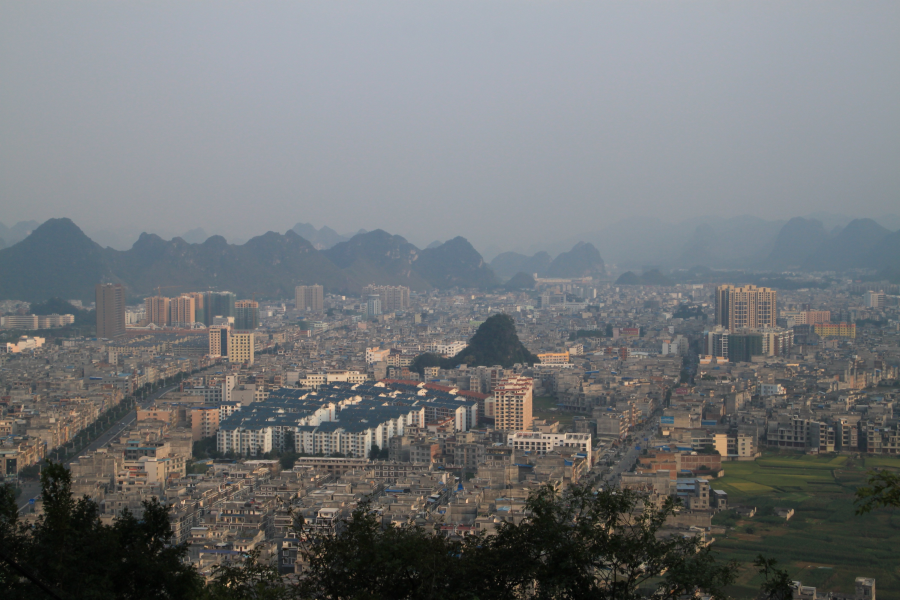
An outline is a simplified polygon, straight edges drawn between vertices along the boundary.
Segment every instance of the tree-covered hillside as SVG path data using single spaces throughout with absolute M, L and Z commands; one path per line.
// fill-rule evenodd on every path
M 437 366 L 447 369 L 463 364 L 470 366 L 489 366 L 500 365 L 508 368 L 517 363 L 535 364 L 539 359 L 527 350 L 518 337 L 513 319 L 507 314 L 497 314 L 488 318 L 478 329 L 465 349 L 454 357 L 444 358 L 434 354 L 423 354 L 416 358 L 411 368 L 423 375 L 425 367 Z

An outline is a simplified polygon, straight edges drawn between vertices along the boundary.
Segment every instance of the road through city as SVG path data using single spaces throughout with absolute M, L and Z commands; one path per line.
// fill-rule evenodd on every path
M 136 420 L 136 409 L 132 409 L 118 420 L 106 431 L 84 449 L 82 453 L 94 451 L 104 446 L 117 437 L 130 426 Z M 37 498 L 40 494 L 40 481 L 30 480 L 19 484 L 23 491 L 17 502 L 20 512 L 29 506 L 31 500 Z M 172 385 L 155 392 L 138 404 L 142 408 L 146 408 L 161 396 L 178 386 Z M 74 457 L 64 463 L 67 465 L 78 457 Z

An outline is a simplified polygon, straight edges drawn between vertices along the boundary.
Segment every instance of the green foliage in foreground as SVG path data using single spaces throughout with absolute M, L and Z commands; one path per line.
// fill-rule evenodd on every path
M 658 510 L 633 491 L 604 491 L 597 493 L 586 487 L 574 487 L 562 493 L 547 485 L 530 496 L 527 505 L 532 517 L 518 524 L 502 523 L 494 535 L 474 534 L 459 540 L 450 540 L 413 526 L 381 528 L 380 519 L 364 505 L 356 510 L 340 531 L 312 539 L 302 551 L 310 566 L 300 588 L 304 596 L 331 599 L 355 598 L 464 599 L 497 600 L 575 598 L 608 599 L 676 599 L 702 589 L 715 598 L 725 598 L 722 589 L 731 582 L 735 565 L 717 562 L 698 539 L 676 536 L 659 539 L 656 535 L 677 504 L 671 499 Z
M 125 512 L 111 525 L 101 524 L 96 504 L 89 499 L 73 500 L 69 472 L 60 464 L 50 464 L 42 474 L 44 513 L 33 528 L 20 524 L 11 490 L 0 487 L 0 597 L 12 600 L 43 597 L 75 600 L 199 598 L 209 600 L 269 599 L 514 600 L 590 599 L 595 600 L 677 600 L 703 591 L 712 598 L 725 599 L 724 588 L 734 580 L 736 564 L 719 562 L 697 538 L 658 536 L 667 517 L 678 507 L 672 498 L 658 508 L 636 492 L 617 490 L 594 492 L 588 487 L 572 487 L 562 494 L 549 485 L 539 489 L 526 502 L 530 517 L 519 523 L 501 523 L 494 535 L 478 533 L 456 541 L 412 525 L 385 527 L 367 503 L 363 503 L 332 532 L 303 535 L 303 518 L 295 518 L 305 566 L 302 578 L 286 577 L 251 551 L 241 563 L 216 566 L 207 581 L 185 561 L 187 546 L 173 543 L 167 509 L 155 500 L 145 503 L 141 519 Z M 765 576 L 763 591 L 767 598 L 785 600 L 787 575 L 761 556 L 756 560 Z
M 884 507 L 900 508 L 900 475 L 887 471 L 877 471 L 870 474 L 867 486 L 859 488 L 856 494 L 858 505 L 857 514 L 866 514 L 875 508 Z
M 111 525 L 101 524 L 98 504 L 86 498 L 75 500 L 72 496 L 69 471 L 58 463 L 51 463 L 44 467 L 41 476 L 44 513 L 32 529 L 18 522 L 16 506 L 5 493 L 0 498 L 0 551 L 4 560 L 0 565 L 0 596 L 7 600 L 43 598 L 90 599 L 196 598 L 203 589 L 203 581 L 195 569 L 183 562 L 187 552 L 186 546 L 173 544 L 167 509 L 154 499 L 144 503 L 144 513 L 140 519 L 126 511 Z M 24 570 L 33 580 L 22 576 Z

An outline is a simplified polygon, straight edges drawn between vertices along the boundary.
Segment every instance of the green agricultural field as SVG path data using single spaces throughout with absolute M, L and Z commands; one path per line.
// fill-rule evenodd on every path
M 730 527 L 726 535 L 716 535 L 715 550 L 723 559 L 735 559 L 748 566 L 759 553 L 778 559 L 781 567 L 786 568 L 794 579 L 826 591 L 852 592 L 856 576 L 876 577 L 879 594 L 892 598 L 900 598 L 900 510 L 879 510 L 865 516 L 855 516 L 854 497 L 855 489 L 866 482 L 866 471 L 875 467 L 900 469 L 900 458 L 767 453 L 754 462 L 725 463 L 725 476 L 712 482 L 712 487 L 728 492 L 730 505 L 753 506 L 759 510 L 753 519 L 739 519 L 731 512 L 715 516 L 714 522 Z M 758 592 L 761 579 L 750 567 L 745 567 L 731 592 L 737 598 L 753 598 Z M 786 522 L 772 514 L 775 507 L 795 508 L 795 517 Z

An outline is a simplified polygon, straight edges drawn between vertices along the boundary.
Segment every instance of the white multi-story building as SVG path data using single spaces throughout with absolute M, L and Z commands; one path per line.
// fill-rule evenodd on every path
M 68 314 L 61 315 L 57 314 L 50 315 L 11 315 L 0 317 L 0 326 L 11 329 L 35 330 L 40 329 L 46 329 L 58 327 L 63 327 L 74 323 L 74 315 Z
M 465 350 L 467 343 L 458 340 L 445 343 L 443 342 L 434 342 L 427 344 L 425 348 L 426 352 L 442 355 L 448 357 L 452 357 Z
M 383 349 L 376 347 L 371 348 L 366 348 L 366 363 L 369 364 L 386 361 L 391 351 L 389 348 Z
M 22 336 L 17 343 L 7 343 L 0 345 L 0 351 L 8 353 L 18 353 L 29 350 L 35 350 L 40 348 L 45 344 L 46 338 Z
M 424 427 L 426 420 L 426 406 L 417 404 L 386 405 L 379 399 L 369 399 L 343 394 L 334 396 L 320 395 L 315 392 L 285 388 L 274 393 L 268 401 L 237 407 L 221 425 L 217 435 L 217 449 L 222 452 L 233 451 L 240 454 L 253 454 L 269 452 L 273 449 L 288 450 L 311 454 L 320 453 L 328 455 L 336 453 L 365 458 L 375 444 L 384 449 L 392 436 L 404 435 L 407 427 Z
M 232 451 L 239 455 L 272 452 L 273 446 L 274 427 L 246 428 L 238 427 L 233 429 L 220 429 L 217 434 L 217 449 L 222 452 Z
M 671 340 L 664 340 L 662 344 L 662 355 L 687 355 L 689 351 L 689 340 L 680 334 Z
M 759 396 L 778 396 L 785 395 L 786 391 L 783 385 L 779 384 L 760 384 L 759 389 Z
M 592 443 L 590 434 L 584 433 L 549 433 L 524 431 L 510 433 L 507 438 L 507 445 L 519 450 L 528 451 L 540 455 L 562 448 L 571 448 L 587 456 L 588 464 L 592 464 L 591 459 Z
M 320 453 L 330 455 L 338 452 L 349 456 L 366 458 L 374 445 L 386 449 L 392 437 L 406 435 L 410 427 L 423 428 L 429 423 L 452 418 L 456 429 L 463 432 L 478 424 L 478 404 L 474 399 L 446 391 L 400 384 L 368 383 L 359 384 L 337 383 L 315 389 L 281 388 L 271 391 L 268 397 L 256 402 L 226 402 L 219 406 L 219 430 L 217 434 L 217 447 L 222 452 L 259 454 L 275 449 L 282 451 L 289 450 L 310 454 Z
M 409 307 L 409 297 L 410 291 L 408 287 L 402 286 L 377 286 L 371 285 L 363 288 L 363 298 L 375 295 L 379 296 L 381 309 L 385 313 L 389 313 L 403 310 Z
M 186 388 L 183 393 L 194 396 L 202 396 L 207 404 L 220 404 L 223 400 L 223 388 L 220 386 L 202 386 L 200 387 Z
M 237 375 L 226 375 L 221 385 L 222 389 L 222 402 L 233 402 L 234 400 L 232 393 L 237 384 Z
M 868 291 L 865 295 L 865 301 L 866 307 L 871 308 L 883 308 L 885 304 L 885 294 L 882 292 L 872 291 Z
M 355 384 L 365 382 L 368 377 L 366 373 L 361 373 L 356 371 L 340 370 L 336 370 L 319 373 L 308 373 L 305 377 L 298 379 L 297 383 L 299 387 L 315 389 L 323 385 L 333 383 L 341 383 L 345 382 Z

